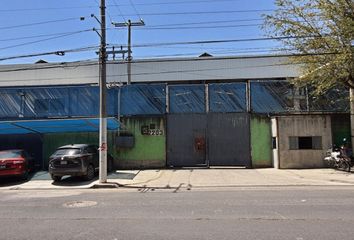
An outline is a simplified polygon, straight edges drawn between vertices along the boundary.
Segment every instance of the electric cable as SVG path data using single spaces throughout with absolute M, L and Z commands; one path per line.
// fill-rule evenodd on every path
M 13 48 L 23 46 L 29 45 L 42 42 L 51 40 L 65 37 L 70 36 L 81 33 L 85 32 L 92 31 L 92 29 L 90 29 L 86 30 L 79 31 L 68 33 L 61 35 L 47 38 L 34 41 L 27 42 L 19 44 L 12 45 L 0 48 L 0 50 L 10 49 Z
M 17 37 L 15 38 L 0 39 L 0 42 L 12 41 L 19 40 L 28 39 L 44 37 L 55 36 L 67 34 L 69 34 L 74 33 L 72 34 L 82 31 L 87 31 L 85 30 L 80 30 L 78 31 L 64 32 L 56 33 L 44 34 L 28 36 Z M 92 29 L 89 30 L 92 31 Z
M 281 40 L 286 39 L 307 38 L 320 38 L 320 36 L 316 36 L 311 35 L 307 36 L 293 36 L 273 37 L 256 38 L 240 39 L 232 39 L 212 40 L 191 41 L 179 42 L 165 42 L 155 43 L 137 44 L 132 46 L 135 47 L 145 47 L 160 46 L 181 45 L 187 45 L 208 44 L 228 43 L 239 42 L 245 42 L 260 41 L 264 41 Z M 113 46 L 117 47 L 114 45 L 113 45 Z
M 214 14 L 222 14 L 241 13 L 257 13 L 270 12 L 276 10 L 274 9 L 256 9 L 252 10 L 232 10 L 212 11 L 202 11 L 196 12 L 198 11 L 192 12 L 173 12 L 157 13 L 159 12 L 153 13 L 142 13 L 139 15 L 144 16 L 162 16 L 181 15 L 195 15 Z M 131 14 L 124 14 L 124 16 L 131 16 Z
M 17 25 L 8 26 L 4 27 L 0 27 L 0 30 L 10 29 L 26 27 L 40 25 L 51 23 L 54 23 L 68 21 L 77 20 L 80 18 L 78 17 L 72 17 L 70 18 L 69 18 L 53 20 L 38 22 L 25 24 Z
M 136 13 L 139 18 L 139 19 L 143 19 L 142 18 L 136 8 L 132 0 L 129 0 L 130 3 L 132 7 Z
M 36 11 L 61 10 L 83 9 L 88 8 L 95 8 L 98 6 L 91 5 L 87 5 L 85 6 L 79 6 L 59 7 L 53 7 L 33 8 L 27 8 L 7 9 L 0 9 L 0 12 L 21 12 Z M 162 2 L 142 3 L 135 3 L 135 5 L 147 6 L 160 5 L 172 5 L 185 4 L 206 3 L 217 3 L 217 4 L 221 2 L 233 2 L 238 0 L 216 0 L 218 1 L 212 0 L 191 0 L 189 1 L 182 1 L 166 2 Z M 120 4 L 120 6 L 128 6 L 131 4 Z M 107 7 L 110 7 L 115 5 L 107 5 Z
M 97 50 L 98 48 L 98 46 L 88 46 L 90 47 L 85 47 L 73 49 L 64 50 L 54 51 L 49 52 L 37 53 L 22 55 L 11 56 L 0 58 L 0 61 L 10 60 L 15 59 L 22 58 L 26 58 L 39 56 L 52 55 L 58 55 L 62 56 L 66 53 L 80 52 L 84 51 L 88 51 Z

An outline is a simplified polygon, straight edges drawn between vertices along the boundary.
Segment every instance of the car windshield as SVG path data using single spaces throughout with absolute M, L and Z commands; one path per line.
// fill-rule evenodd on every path
M 59 149 L 52 155 L 71 155 L 80 154 L 81 152 L 82 151 L 78 148 L 61 148 L 63 149 Z
M 16 158 L 21 157 L 21 151 L 4 151 L 0 152 L 0 159 Z

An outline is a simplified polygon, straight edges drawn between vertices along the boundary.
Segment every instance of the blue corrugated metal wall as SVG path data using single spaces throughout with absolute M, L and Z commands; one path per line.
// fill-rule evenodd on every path
M 74 117 L 97 117 L 99 110 L 99 88 L 95 86 L 74 86 L 69 87 L 50 87 L 0 88 L 0 119 L 5 120 L 22 118 L 22 119 Z M 345 112 L 349 110 L 348 89 L 334 89 L 324 96 L 320 97 L 312 96 L 309 92 L 296 93 L 293 87 L 286 81 L 251 81 L 250 87 L 251 99 L 251 112 L 256 113 L 277 113 L 297 111 L 328 111 Z M 109 116 L 158 115 L 166 114 L 166 84 L 135 84 L 118 88 L 108 89 L 107 111 Z M 237 83 L 216 83 L 208 84 L 209 112 L 246 112 L 246 82 Z M 169 113 L 206 113 L 206 84 L 186 84 L 184 85 L 169 85 Z M 298 108 L 294 107 L 296 97 L 298 102 Z
M 289 83 L 285 82 L 252 82 L 250 91 L 251 93 L 251 106 L 252 112 L 261 113 L 287 112 L 293 107 L 291 91 L 292 88 Z
M 230 112 L 246 112 L 246 83 L 225 83 L 223 84 L 209 84 L 209 101 L 210 112 L 225 112 L 223 113 Z
M 155 84 L 151 85 L 147 84 L 140 84 L 138 85 L 127 85 L 122 87 L 120 91 L 121 98 L 120 104 L 121 110 L 120 114 L 125 116 L 134 115 L 161 115 L 165 113 L 166 109 L 166 84 Z
M 170 113 L 205 113 L 205 85 L 176 85 L 174 86 L 169 86 L 169 96 L 170 110 L 169 108 Z

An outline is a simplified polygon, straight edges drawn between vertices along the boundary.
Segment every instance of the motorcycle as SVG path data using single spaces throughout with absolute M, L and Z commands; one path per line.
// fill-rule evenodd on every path
M 332 148 L 328 149 L 326 153 L 326 157 L 324 159 L 327 163 L 328 167 L 329 167 L 345 171 L 350 172 L 353 165 L 352 163 L 352 159 L 349 154 L 348 155 L 349 149 L 344 145 L 340 146 L 342 147 L 333 146 Z

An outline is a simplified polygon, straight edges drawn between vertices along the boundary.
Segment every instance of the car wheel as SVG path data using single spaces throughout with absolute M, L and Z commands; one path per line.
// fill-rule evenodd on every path
M 61 176 L 51 175 L 52 180 L 56 182 L 59 182 L 60 181 L 62 177 Z
M 88 164 L 86 175 L 85 174 L 84 179 L 88 181 L 93 179 L 95 175 L 95 170 L 92 164 L 90 164 L 89 166 Z

